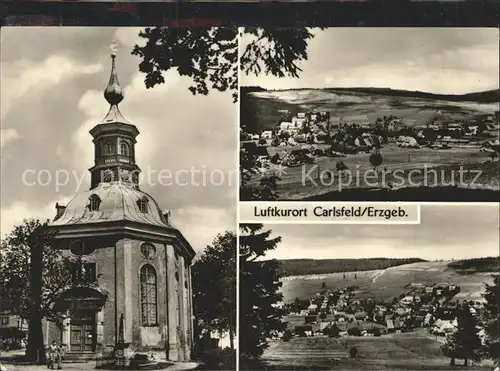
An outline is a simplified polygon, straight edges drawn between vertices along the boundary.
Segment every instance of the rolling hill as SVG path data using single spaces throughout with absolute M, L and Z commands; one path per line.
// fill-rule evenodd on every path
M 293 259 L 281 260 L 279 261 L 281 266 L 283 276 L 295 276 L 300 275 L 323 274 L 345 272 L 366 271 L 383 269 L 395 266 L 419 262 L 425 262 L 425 260 L 417 258 L 398 259 L 390 258 L 372 258 L 368 259 L 322 259 L 318 260 L 312 259 Z
M 449 266 L 452 261 L 441 261 L 437 262 L 419 262 L 395 266 L 383 269 L 353 272 L 343 273 L 339 273 L 293 276 L 285 277 L 281 280 L 283 284 L 280 290 L 283 295 L 283 302 L 292 302 L 297 297 L 303 299 L 310 298 L 323 289 L 323 282 L 327 288 L 343 288 L 353 285 L 359 286 L 355 297 L 360 299 L 375 298 L 379 301 L 390 301 L 395 297 L 408 292 L 408 283 L 421 283 L 425 285 L 433 285 L 437 283 L 445 283 L 459 285 L 461 289 L 460 293 L 456 295 L 456 299 L 465 300 L 482 300 L 481 294 L 485 289 L 484 283 L 492 284 L 493 280 L 492 275 L 496 271 L 465 274 Z
M 240 107 L 241 121 L 241 127 L 248 132 L 258 132 L 276 127 L 284 118 L 283 111 L 286 110 L 292 114 L 302 111 L 329 111 L 332 117 L 336 116 L 340 117 L 362 115 L 373 121 L 378 117 L 389 115 L 401 116 L 419 125 L 438 115 L 440 119 L 460 119 L 479 114 L 498 112 L 499 90 L 495 90 L 458 95 L 443 95 L 414 91 L 374 88 L 340 88 L 318 89 L 267 90 L 255 87 L 241 87 Z

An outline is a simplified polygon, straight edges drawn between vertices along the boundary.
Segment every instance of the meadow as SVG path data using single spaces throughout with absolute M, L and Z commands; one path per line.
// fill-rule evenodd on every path
M 460 367 L 450 367 L 448 358 L 442 356 L 440 348 L 442 343 L 422 329 L 412 332 L 386 335 L 379 337 L 354 337 L 348 336 L 337 339 L 320 336 L 314 337 L 294 337 L 289 342 L 273 341 L 265 352 L 263 358 L 268 369 L 309 369 L 324 370 L 389 370 L 393 371 L 414 370 L 453 370 L 460 369 Z M 485 365 L 476 364 L 466 368 L 473 371 L 489 369 Z M 349 358 L 348 351 L 352 347 L 358 348 L 358 353 L 354 359 Z
M 310 275 L 286 277 L 282 279 L 281 291 L 283 295 L 283 302 L 292 302 L 297 297 L 303 299 L 309 298 L 321 291 L 323 281 L 328 289 L 343 288 L 354 285 L 360 286 L 356 293 L 356 299 L 374 298 L 378 301 L 389 301 L 393 298 L 409 291 L 406 286 L 411 283 L 421 283 L 425 285 L 432 285 L 438 283 L 447 283 L 461 286 L 461 291 L 457 298 L 471 300 L 482 300 L 481 294 L 484 290 L 484 283 L 492 284 L 493 280 L 490 272 L 481 272 L 469 274 L 462 274 L 456 270 L 448 267 L 450 261 L 424 262 L 403 265 L 380 270 L 349 272 L 345 273 L 346 279 L 341 273 Z

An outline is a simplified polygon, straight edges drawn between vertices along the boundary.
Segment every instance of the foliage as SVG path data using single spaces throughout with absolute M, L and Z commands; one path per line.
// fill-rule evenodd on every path
M 351 347 L 349 350 L 349 354 L 351 358 L 353 358 L 357 355 L 358 351 L 356 347 Z
M 374 258 L 372 259 L 323 259 L 319 260 L 307 259 L 290 259 L 280 261 L 283 271 L 283 276 L 305 275 L 312 274 L 319 274 L 349 272 L 375 270 L 383 269 L 396 266 L 418 262 L 423 262 L 424 260 L 417 258 L 400 259 L 386 258 Z M 348 275 L 345 277 L 348 279 L 353 278 Z
M 340 331 L 340 329 L 336 323 L 333 324 L 328 326 L 323 330 L 323 334 L 328 335 L 328 337 L 332 337 L 335 338 L 339 337 Z
M 30 276 L 32 250 L 36 248 L 42 248 L 42 258 L 41 262 L 42 280 L 41 313 L 43 317 L 56 322 L 60 319 L 60 314 L 53 311 L 52 306 L 55 300 L 65 289 L 70 278 L 70 260 L 62 257 L 61 252 L 50 247 L 56 232 L 48 230 L 47 223 L 42 223 L 38 220 L 29 219 L 23 221 L 23 224 L 15 226 L 11 232 L 1 241 L 2 258 L 0 262 L 0 286 L 3 308 L 23 318 L 29 318 L 34 300 L 30 293 L 30 288 L 34 278 Z
M 2 309 L 29 320 L 29 338 L 26 354 L 29 360 L 44 363 L 45 355 L 41 322 L 43 317 L 61 326 L 62 320 L 61 314 L 54 311 L 54 304 L 57 298 L 67 287 L 67 283 L 71 278 L 70 261 L 62 256 L 59 251 L 51 248 L 56 232 L 48 229 L 48 224 L 34 219 L 25 219 L 22 224 L 15 226 L 1 243 L 2 258 L 0 262 L 0 295 L 2 299 Z
M 482 320 L 486 335 L 486 350 L 489 356 L 493 358 L 498 363 L 500 363 L 500 325 L 499 321 L 500 307 L 500 290 L 499 286 L 500 280 L 500 275 L 493 275 L 494 281 L 492 285 L 486 284 L 485 292 L 483 295 L 487 302 L 486 302 L 484 310 L 482 314 Z
M 496 272 L 500 270 L 500 257 L 483 257 L 485 258 L 480 258 L 460 260 L 454 261 L 448 264 L 448 267 L 458 270 L 464 270 L 476 272 Z
M 240 152 L 240 201 L 248 201 L 252 200 L 257 201 L 270 201 L 277 200 L 279 196 L 279 193 L 277 189 L 277 182 L 280 178 L 271 173 L 267 175 L 263 174 L 260 180 L 255 184 L 251 184 L 250 180 L 253 175 L 261 173 L 260 172 L 257 165 L 257 156 L 249 151 L 242 149 Z
M 347 331 L 348 335 L 353 336 L 361 336 L 361 329 L 357 327 L 349 327 Z
M 139 70 L 145 74 L 145 84 L 148 89 L 166 82 L 163 73 L 174 69 L 182 76 L 190 77 L 194 84 L 188 89 L 194 94 L 208 95 L 211 89 L 223 92 L 231 91 L 235 103 L 238 98 L 238 36 L 248 38 L 248 42 L 240 57 L 240 68 L 243 73 L 258 75 L 262 73 L 280 77 L 297 77 L 301 70 L 297 63 L 307 59 L 307 51 L 308 41 L 314 37 L 308 28 L 275 28 L 271 29 L 251 28 L 242 28 L 239 36 L 237 27 L 189 28 L 166 28 L 156 27 L 146 29 L 138 35 L 146 41 L 144 46 L 135 45 L 132 54 L 140 57 Z
M 239 331 L 241 335 L 239 339 L 239 355 L 244 358 L 255 359 L 261 356 L 268 344 L 268 339 L 278 332 L 284 330 L 285 326 L 280 320 L 284 312 L 275 305 L 283 298 L 278 291 L 281 286 L 279 271 L 279 263 L 275 260 L 262 260 L 267 252 L 274 249 L 281 242 L 281 237 L 270 238 L 271 230 L 263 231 L 263 224 L 241 224 L 239 241 L 240 257 L 240 310 Z
M 193 293 L 193 309 L 196 323 L 198 327 L 198 337 L 214 331 L 219 334 L 230 333 L 231 349 L 234 349 L 233 341 L 236 330 L 236 236 L 233 232 L 228 231 L 217 235 L 211 245 L 206 248 L 201 258 L 194 263 L 192 267 Z
M 287 342 L 291 340 L 292 336 L 292 334 L 290 330 L 285 330 L 282 337 L 282 341 Z
M 451 359 L 453 364 L 455 358 L 464 360 L 465 365 L 467 365 L 469 359 L 475 359 L 481 347 L 481 341 L 478 335 L 477 320 L 473 317 L 467 304 L 463 304 L 457 311 L 457 317 L 458 327 L 457 331 L 448 336 L 445 343 L 441 347 L 443 354 Z

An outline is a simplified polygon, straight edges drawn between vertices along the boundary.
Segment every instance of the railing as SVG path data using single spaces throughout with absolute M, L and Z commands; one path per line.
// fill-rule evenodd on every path
M 108 155 L 104 156 L 104 163 L 106 164 L 118 162 L 131 164 L 132 163 L 132 159 L 130 157 L 122 155 Z

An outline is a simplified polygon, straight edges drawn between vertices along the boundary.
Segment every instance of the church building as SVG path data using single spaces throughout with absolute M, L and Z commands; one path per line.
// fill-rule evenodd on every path
M 172 361 L 190 361 L 193 339 L 191 265 L 195 252 L 179 230 L 171 226 L 168 214 L 163 214 L 154 198 L 139 188 L 140 169 L 135 160 L 135 147 L 138 128 L 124 118 L 117 105 L 125 98 L 118 80 L 115 63 L 116 53 L 111 54 L 111 75 L 103 96 L 111 106 L 103 121 L 90 130 L 94 146 L 94 165 L 89 169 L 91 176 L 90 189 L 77 195 L 64 206 L 56 204 L 56 218 L 49 224 L 56 232 L 54 247 L 72 260 L 72 280 L 55 304 L 59 313 L 64 313 L 64 321 L 58 325 L 49 321 L 44 324 L 44 339 L 48 345 L 54 340 L 66 346 L 67 354 L 90 356 L 112 350 L 119 344 L 133 352 L 153 352 Z

